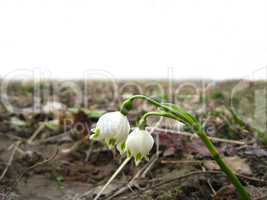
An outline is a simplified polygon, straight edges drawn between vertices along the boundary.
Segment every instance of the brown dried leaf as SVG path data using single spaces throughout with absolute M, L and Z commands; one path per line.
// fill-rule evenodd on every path
M 246 159 L 243 159 L 237 156 L 232 156 L 234 157 L 225 157 L 224 160 L 228 166 L 232 168 L 235 172 L 242 174 L 251 175 L 252 173 L 250 166 L 247 164 Z M 220 170 L 220 168 L 216 163 L 215 161 L 209 160 L 208 161 L 204 161 L 204 165 L 207 169 L 212 170 Z

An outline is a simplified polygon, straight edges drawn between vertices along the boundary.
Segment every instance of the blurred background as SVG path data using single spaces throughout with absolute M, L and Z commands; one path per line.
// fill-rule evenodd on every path
M 169 77 L 169 69 L 171 68 L 173 72 L 172 76 L 176 79 L 213 79 L 217 80 L 246 78 L 253 79 L 266 79 L 266 73 L 259 72 L 255 76 L 254 72 L 267 65 L 267 2 L 263 0 L 255 1 L 242 0 L 232 1 L 214 1 L 210 0 L 198 1 L 153 0 L 141 1 L 111 1 L 105 0 L 95 1 L 49 0 L 45 1 L 37 0 L 2 0 L 0 4 L 0 73 L 2 77 L 10 76 L 10 72 L 20 69 L 32 70 L 34 68 L 40 68 L 48 73 L 48 78 L 63 79 L 83 79 L 85 71 L 95 69 L 104 71 L 119 79 L 165 79 Z

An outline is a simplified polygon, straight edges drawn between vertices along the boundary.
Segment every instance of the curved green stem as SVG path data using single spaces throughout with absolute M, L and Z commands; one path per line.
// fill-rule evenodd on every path
M 147 118 L 151 116 L 154 116 L 165 117 L 177 120 L 177 118 L 171 114 L 166 112 L 148 112 L 146 113 L 145 113 L 139 121 L 138 126 L 141 130 L 144 130 L 147 125 Z
M 241 183 L 237 177 L 229 167 L 228 167 L 220 156 L 218 151 L 211 141 L 208 137 L 200 122 L 194 117 L 188 113 L 179 108 L 172 105 L 162 104 L 150 98 L 143 95 L 135 95 L 124 101 L 121 107 L 121 112 L 126 115 L 127 115 L 129 111 L 132 107 L 133 101 L 136 99 L 142 99 L 146 100 L 153 105 L 161 109 L 165 112 L 160 114 L 158 113 L 155 115 L 159 116 L 163 116 L 168 117 L 173 119 L 174 118 L 179 121 L 181 121 L 192 127 L 193 129 L 198 135 L 202 141 L 206 146 L 211 154 L 212 157 L 228 177 L 229 179 L 236 188 L 236 189 L 239 193 L 242 200 L 251 200 L 250 196 Z M 145 121 L 147 117 L 155 114 L 151 113 L 149 114 L 148 114 L 142 118 L 144 122 L 140 122 L 142 127 L 144 123 L 145 125 Z
M 142 95 L 133 95 L 123 102 L 121 106 L 120 111 L 122 114 L 127 115 L 130 110 L 132 109 L 133 105 L 133 101 L 138 99 L 142 99 L 147 101 L 156 107 L 160 108 L 164 111 L 169 112 L 177 117 L 179 117 L 179 120 L 184 122 L 185 123 L 191 122 L 190 123 L 190 125 L 195 124 L 196 122 L 193 116 L 190 115 L 186 112 L 181 109 L 177 108 L 176 108 L 177 110 L 176 111 L 167 104 L 163 104 L 149 97 Z M 177 112 L 178 111 L 180 112 Z

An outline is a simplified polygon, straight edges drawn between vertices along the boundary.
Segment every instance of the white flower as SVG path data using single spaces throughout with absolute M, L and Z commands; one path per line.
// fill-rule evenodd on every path
M 110 112 L 105 114 L 100 117 L 96 125 L 96 127 L 94 131 L 95 133 L 89 137 L 92 138 L 90 139 L 101 141 L 105 141 L 108 145 L 111 148 L 117 145 L 118 150 L 122 153 L 124 151 L 125 147 L 125 142 L 127 138 L 128 134 L 130 130 L 130 125 L 128 120 L 126 116 L 121 113 L 122 112 L 116 111 L 118 112 Z
M 147 157 L 149 153 L 152 148 L 154 143 L 154 139 L 153 138 L 149 132 L 145 130 L 141 130 L 138 128 L 137 128 L 131 132 L 126 141 L 126 147 L 128 154 L 128 156 L 132 156 L 136 159 L 135 160 L 136 165 L 138 165 L 142 159 L 143 158 L 147 159 Z

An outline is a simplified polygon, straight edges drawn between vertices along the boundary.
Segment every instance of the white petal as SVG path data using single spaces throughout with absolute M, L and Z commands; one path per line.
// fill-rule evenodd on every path
M 142 135 L 142 147 L 143 147 L 141 151 L 142 156 L 144 156 L 148 155 L 153 146 L 154 142 L 154 140 L 152 136 L 146 131 L 147 132 L 143 132 Z
M 137 129 L 136 129 L 132 132 L 131 132 L 126 141 L 126 145 L 127 149 L 131 152 L 131 154 L 135 156 L 139 153 L 141 148 L 143 148 L 140 145 L 140 139 L 139 134 Z
M 112 112 L 104 114 L 100 117 L 96 125 L 96 129 L 99 129 L 99 134 L 97 138 L 95 139 L 100 140 L 104 140 L 108 141 L 110 139 L 114 139 L 116 142 L 116 144 L 119 143 L 125 142 L 126 139 L 130 130 L 130 125 L 128 120 L 126 116 L 125 116 L 119 112 Z
M 118 113 L 118 118 L 116 118 L 120 121 L 117 122 L 118 126 L 114 132 L 115 132 L 115 136 L 114 136 L 119 143 L 125 142 L 126 138 L 127 139 L 130 129 L 130 125 L 128 120 L 126 116 L 122 115 L 120 112 L 116 112 Z
M 148 132 L 144 130 L 139 130 L 141 129 L 137 128 L 129 135 L 126 141 L 126 147 L 128 148 L 126 149 L 130 151 L 132 155 L 136 157 L 138 153 L 141 153 L 142 158 L 148 155 L 153 146 L 154 142 L 153 138 Z

